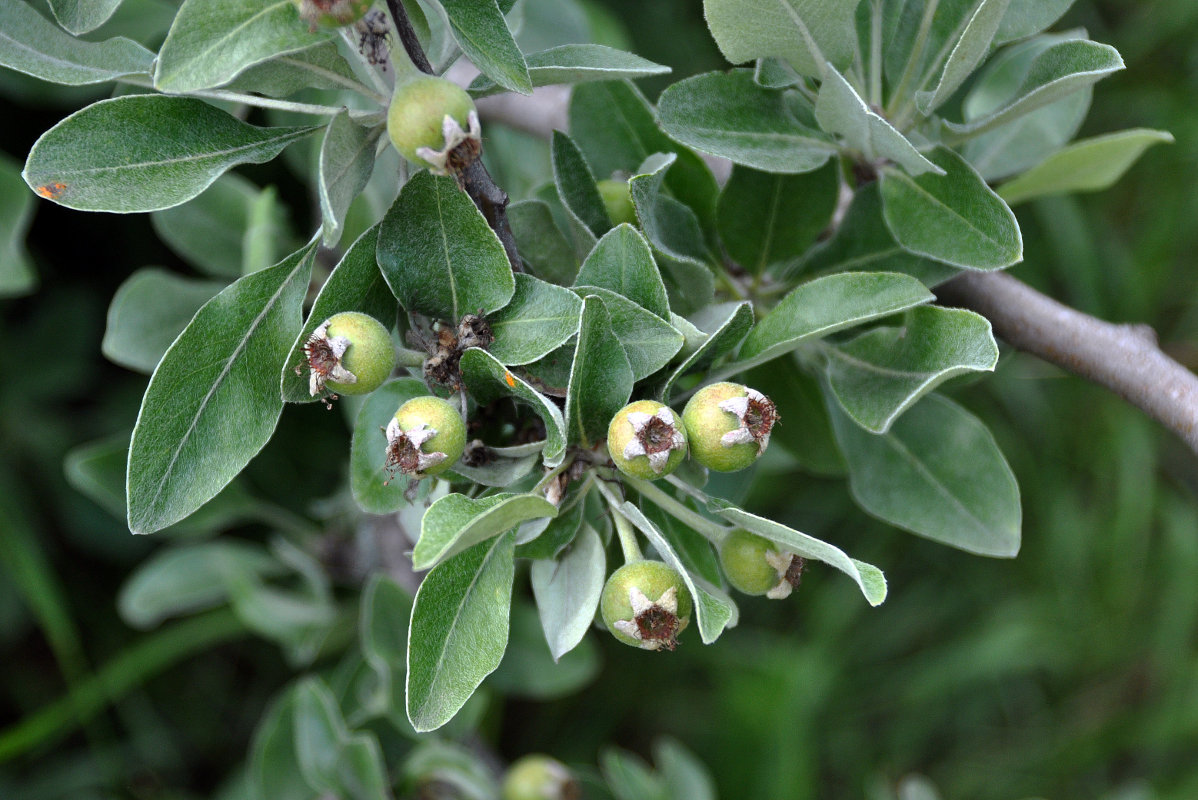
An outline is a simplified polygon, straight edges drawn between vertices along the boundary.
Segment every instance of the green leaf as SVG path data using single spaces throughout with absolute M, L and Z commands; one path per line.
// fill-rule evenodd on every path
M 801 75 L 824 78 L 825 62 L 830 62 L 837 68 L 847 67 L 852 60 L 856 45 L 854 22 L 856 3 L 838 0 L 704 0 L 704 11 L 708 26 L 722 53 L 729 62 L 739 64 L 756 58 L 772 56 L 784 59 Z
M 611 228 L 611 222 L 591 171 L 578 147 L 566 134 L 555 130 L 552 137 L 552 163 L 555 182 L 562 204 L 575 221 L 582 224 L 595 237 L 601 236 Z
M 907 138 L 865 103 L 848 82 L 837 70 L 829 69 L 824 76 L 815 105 L 816 118 L 823 129 L 841 136 L 849 146 L 859 151 L 871 162 L 883 159 L 897 163 L 913 176 L 930 172 L 943 175 L 943 170 L 919 153 Z
M 654 760 L 670 794 L 671 800 L 717 800 L 715 785 L 710 772 L 700 760 L 677 741 L 670 738 L 659 738 L 653 745 Z
M 624 502 L 619 509 L 646 537 L 663 561 L 679 573 L 692 596 L 700 637 L 704 644 L 710 644 L 718 638 L 725 628 L 735 626 L 738 616 L 736 606 L 724 592 L 703 582 L 691 575 L 663 534 L 641 511 L 638 507 L 630 502 Z
M 913 254 L 901 247 L 888 229 L 883 218 L 880 194 L 876 181 L 857 190 L 840 224 L 831 238 L 815 247 L 787 272 L 787 276 L 811 273 L 817 274 L 850 271 L 884 270 L 912 275 L 928 286 L 933 286 L 958 273 L 958 269 Z
M 481 466 L 466 466 L 459 461 L 453 468 L 454 473 L 483 486 L 500 488 L 507 487 L 529 474 L 540 459 L 539 451 L 513 458 L 500 456 L 492 450 L 488 453 L 489 459 Z
M 390 514 L 409 504 L 404 495 L 412 479 L 399 472 L 385 485 L 390 476 L 384 467 L 386 456 L 386 437 L 382 431 L 400 406 L 409 399 L 428 394 L 428 390 L 421 380 L 413 378 L 400 378 L 386 383 L 368 396 L 359 413 L 354 426 L 350 456 L 350 472 L 351 488 L 354 499 L 361 509 L 372 514 Z
M 995 370 L 999 353 L 988 319 L 970 311 L 925 305 L 907 312 L 902 326 L 876 328 L 840 345 L 827 348 L 827 376 L 831 390 L 846 412 L 861 426 L 875 434 L 886 433 L 899 416 L 942 382 L 968 372 Z
M 421 525 L 421 534 L 412 552 L 412 568 L 418 571 L 430 569 L 459 553 L 481 542 L 504 533 L 529 520 L 555 517 L 558 509 L 541 495 L 504 493 L 486 496 L 476 500 L 454 492 L 436 500 L 424 514 Z
M 603 236 L 584 262 L 575 281 L 575 286 L 595 286 L 615 292 L 665 320 L 669 320 L 669 308 L 665 285 L 654 261 L 648 242 L 633 226 L 625 223 L 616 227 Z
M 255 734 L 249 760 L 249 783 L 255 800 L 316 800 L 319 794 L 304 781 L 295 745 L 295 720 L 296 691 L 294 687 L 285 690 L 274 702 L 260 722 Z
M 143 373 L 151 374 L 170 345 L 191 320 L 196 311 L 224 288 L 224 283 L 185 278 L 158 268 L 145 268 L 135 272 L 118 289 L 108 309 L 107 324 L 101 347 L 103 354 L 112 362 Z
M 154 79 L 154 86 L 162 92 L 183 93 L 224 85 L 248 67 L 279 55 L 299 51 L 324 41 L 329 34 L 310 32 L 308 26 L 299 18 L 296 5 L 290 0 L 184 0 L 158 55 Z
M 538 560 L 531 565 L 530 580 L 544 633 L 554 660 L 558 660 L 577 646 L 593 622 L 605 581 L 606 563 L 603 545 L 595 530 L 587 524 L 576 537 L 572 545 L 555 560 Z
M 326 280 L 314 302 L 303 327 L 295 340 L 281 374 L 281 395 L 284 401 L 294 403 L 316 402 L 318 398 L 310 395 L 309 378 L 303 346 L 316 328 L 335 314 L 346 311 L 362 312 L 377 320 L 388 330 L 394 327 L 397 316 L 397 304 L 382 275 L 375 259 L 378 231 L 377 225 L 364 232 L 350 247 Z M 305 365 L 297 376 L 296 365 Z
M 709 307 L 709 312 L 724 311 L 728 314 L 712 326 L 708 337 L 700 346 L 676 367 L 667 380 L 662 391 L 662 397 L 668 402 L 673 387 L 677 380 L 687 374 L 703 370 L 723 356 L 731 352 L 745 337 L 753 325 L 754 317 L 752 306 L 749 302 L 727 304 L 722 307 Z M 732 305 L 731 311 L 727 311 L 727 305 Z
M 1167 132 L 1147 129 L 1133 129 L 1078 141 L 1050 156 L 1044 161 L 1000 187 L 998 193 L 1007 203 L 1013 205 L 1038 196 L 1076 192 L 1097 191 L 1110 187 L 1133 164 L 1148 147 L 1162 142 L 1173 143 L 1173 136 Z
M 930 395 L 903 415 L 885 435 L 870 434 L 851 421 L 832 400 L 828 404 L 836 436 L 850 469 L 850 489 L 857 504 L 869 514 L 916 534 L 981 556 L 1014 557 L 1019 550 L 1021 521 L 1019 492 L 1015 478 L 986 426 L 963 408 L 938 395 Z
M 513 605 L 508 647 L 500 666 L 487 680 L 487 688 L 494 692 L 513 699 L 526 699 L 542 702 L 567 698 L 577 693 L 596 679 L 603 668 L 595 638 L 583 638 L 575 648 L 558 660 L 554 659 L 536 611 L 528 602 Z M 488 779 L 486 792 L 490 791 L 492 779 Z M 491 796 L 481 792 L 478 797 L 482 798 Z
M 131 441 L 127 481 L 129 528 L 135 533 L 152 533 L 191 514 L 230 482 L 269 440 L 283 408 L 276 381 L 301 323 L 301 304 L 307 288 L 315 247 L 308 245 L 272 268 L 241 278 L 203 306 L 165 354 L 149 382 Z
M 338 754 L 336 766 L 336 784 L 340 792 L 338 796 L 352 800 L 389 800 L 391 793 L 390 784 L 379 742 L 373 734 L 360 732 L 352 735 L 343 742 Z
M 582 524 L 585 507 L 585 495 L 580 496 L 575 489 L 567 493 L 567 497 L 560 505 L 558 516 L 549 521 L 542 531 L 534 532 L 534 537 L 517 545 L 516 557 L 541 560 L 551 560 L 557 558 L 565 547 L 573 541 Z M 525 537 L 523 528 L 518 534 L 518 542 Z
M 195 197 L 225 171 L 238 164 L 270 161 L 287 145 L 315 131 L 316 127 L 257 128 L 197 99 L 155 95 L 133 95 L 97 102 L 65 118 L 39 138 L 30 152 L 23 175 L 27 184 L 42 196 L 67 207 L 87 211 L 136 212 L 169 208 Z
M 82 41 L 68 34 L 50 22 L 27 3 L 16 0 L 0 3 L 0 65 L 52 83 L 75 86 L 108 82 L 121 77 L 150 74 L 155 54 L 130 39 L 118 37 L 99 42 Z
M 798 176 L 766 173 L 740 166 L 735 166 L 720 196 L 717 211 L 717 226 L 722 241 L 730 256 L 756 276 L 762 274 L 767 266 L 799 257 L 808 249 L 831 220 L 836 207 L 839 191 L 839 167 L 834 161 L 821 168 Z
M 589 449 L 606 436 L 607 428 L 612 417 L 628 402 L 634 384 L 633 373 L 623 347 L 613 331 L 611 319 L 602 299 L 592 295 L 584 298 L 577 346 L 571 368 L 565 411 L 568 441 Z
M 340 54 L 335 43 L 331 41 L 326 41 L 297 52 L 278 56 L 250 67 L 239 74 L 226 88 L 232 90 L 256 93 L 272 97 L 288 97 L 306 89 L 339 90 L 348 88 L 360 92 L 361 85 L 349 64 Z
M 440 728 L 455 715 L 485 677 L 499 666 L 507 644 L 512 584 L 514 577 L 514 534 L 510 532 L 474 546 L 436 567 L 425 577 L 415 598 L 409 632 L 407 691 L 407 711 L 409 720 L 419 733 Z
M 502 12 L 494 0 L 439 0 L 447 14 L 454 38 L 466 56 L 481 72 L 497 84 L 508 90 L 529 94 L 534 86 L 524 57 L 512 36 Z
M 768 172 L 801 173 L 813 170 L 825 163 L 836 151 L 836 146 L 822 132 L 799 121 L 790 105 L 804 102 L 797 95 L 766 89 L 755 83 L 750 69 L 702 74 L 676 83 L 664 91 L 659 99 L 660 125 L 670 137 L 693 148 L 729 159 L 735 163 Z
M 635 382 L 651 375 L 666 365 L 681 348 L 684 340 L 682 334 L 658 316 L 620 295 L 606 289 L 590 286 L 578 286 L 575 291 L 584 296 L 596 296 L 600 298 L 610 316 L 612 329 L 624 351 Z
M 300 768 L 306 782 L 315 789 L 325 792 L 334 792 L 337 787 L 336 775 L 341 747 L 349 734 L 331 689 L 320 678 L 306 677 L 295 688 L 295 723 L 294 734 L 295 748 Z
M 1113 47 L 1085 40 L 1067 40 L 1050 46 L 1036 57 L 1031 64 L 1027 76 L 1017 90 L 1014 99 L 985 117 L 962 124 L 944 123 L 947 130 L 959 137 L 974 136 L 999 126 L 1092 84 L 1113 73 L 1124 68 L 1123 60 Z
M 1011 0 L 1008 8 L 995 37 L 995 43 L 999 44 L 1023 38 L 1039 32 L 1047 28 L 1057 21 L 1071 6 L 1075 0 Z
M 707 254 L 701 229 L 695 213 L 687 206 L 663 193 L 665 178 L 678 159 L 674 153 L 652 155 L 629 181 L 629 191 L 646 238 L 657 251 L 663 255 L 662 265 L 682 294 L 696 301 L 695 306 L 711 301 L 711 292 L 708 288 L 714 281 L 707 263 Z
M 510 264 L 499 240 L 468 196 L 448 177 L 436 177 L 424 170 L 415 174 L 405 185 L 382 221 L 378 237 L 377 258 L 383 274 L 395 295 L 407 310 L 440 319 L 456 321 L 466 314 L 491 312 L 504 307 L 514 295 L 515 285 Z
M 612 748 L 608 748 L 600 753 L 600 765 L 605 783 L 617 800 L 671 800 L 663 781 L 638 757 L 630 753 Z
M 55 18 L 63 28 L 73 34 L 78 35 L 92 31 L 107 21 L 121 4 L 123 0 L 49 0 L 49 6 Z M 7 27 L 0 23 L 0 29 Z
M 269 186 L 260 192 L 249 205 L 246 228 L 242 242 L 242 274 L 249 274 L 266 268 L 275 263 L 280 255 L 280 242 L 286 242 L 287 236 L 285 217 L 285 212 L 279 202 L 275 187 Z
M 462 355 L 460 365 L 463 381 L 477 402 L 484 404 L 501 397 L 510 396 L 531 406 L 544 424 L 546 432 L 546 441 L 542 454 L 546 466 L 551 468 L 560 464 L 564 456 L 565 442 L 565 423 L 558 406 L 536 390 L 521 378 L 512 374 L 494 357 L 485 351 L 472 347 Z
M 568 289 L 538 279 L 526 274 L 516 274 L 515 279 L 516 289 L 511 301 L 501 310 L 487 317 L 495 339 L 488 349 L 492 356 L 505 365 L 520 365 L 536 361 L 562 345 L 577 333 L 582 305 L 580 298 Z
M 980 0 L 948 56 L 935 88 L 931 91 L 924 91 L 916 93 L 916 102 L 921 113 L 928 115 L 950 98 L 988 54 L 991 44 L 1011 0 Z
M 782 365 L 766 364 L 753 369 L 744 376 L 743 381 L 769 397 L 775 404 L 783 424 L 776 425 L 771 434 L 771 446 L 780 447 L 793 456 L 804 471 L 817 475 L 841 477 L 847 474 L 847 467 L 834 439 L 831 421 L 820 385 L 794 358 Z
M 250 210 L 263 191 L 236 173 L 225 173 L 194 199 L 175 207 L 153 212 L 150 219 L 156 233 L 175 253 L 200 271 L 216 277 L 235 278 L 243 274 L 243 247 L 249 223 Z
M 347 112 L 342 112 L 334 117 L 329 123 L 319 155 L 319 181 L 318 186 L 322 217 L 323 244 L 327 247 L 334 247 L 340 239 L 346 214 L 352 201 L 361 193 L 369 180 L 375 164 L 375 149 L 384 127 L 365 128 L 351 121 Z
M 528 55 L 526 61 L 532 87 L 556 84 L 571 84 L 593 81 L 605 81 L 665 74 L 671 72 L 670 68 L 644 59 L 634 54 L 597 44 L 566 44 Z M 480 75 L 468 87 L 474 97 L 479 98 L 502 92 L 503 88 L 487 77 Z
M 1014 214 L 967 162 L 947 147 L 940 146 L 929 153 L 931 160 L 946 171 L 945 175 L 925 174 L 914 178 L 894 168 L 883 168 L 880 186 L 884 220 L 895 238 L 906 250 L 958 267 L 983 270 L 1001 269 L 1017 263 L 1023 259 L 1022 236 Z
M 412 598 L 404 588 L 382 572 L 375 572 L 363 592 L 362 598 L 359 635 L 362 643 L 363 656 L 374 665 L 382 666 L 390 670 L 402 670 L 406 668 L 407 639 L 407 623 L 411 614 Z
M 511 204 L 508 208 L 509 221 L 521 256 L 538 276 L 558 285 L 569 285 L 578 271 L 578 260 L 572 246 L 555 222 L 548 204 L 540 200 L 527 200 Z
M 887 592 L 886 581 L 882 572 L 876 567 L 851 558 L 835 546 L 768 519 L 747 512 L 723 501 L 715 500 L 712 507 L 716 514 L 735 525 L 765 538 L 806 559 L 818 560 L 836 568 L 854 580 L 871 606 L 877 606 L 885 600 Z
M 868 273 L 846 272 L 822 277 L 798 286 L 783 298 L 757 325 L 749 334 L 738 356 L 738 364 L 748 366 L 770 360 L 793 350 L 803 342 L 825 336 L 837 331 L 930 302 L 934 297 L 920 282 L 909 276 L 896 273 L 872 272 Z
M 0 298 L 20 295 L 30 292 L 37 284 L 37 276 L 25 247 L 25 239 L 32 221 L 34 200 L 22 186 L 18 165 L 0 154 Z

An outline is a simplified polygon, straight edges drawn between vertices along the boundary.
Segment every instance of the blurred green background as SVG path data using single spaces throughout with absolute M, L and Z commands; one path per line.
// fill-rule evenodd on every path
M 1198 468 L 1194 454 L 1115 396 L 1006 349 L 996 375 L 958 389 L 955 395 L 991 425 L 1019 480 L 1024 500 L 1023 549 L 1014 561 L 985 560 L 947 549 L 871 521 L 850 504 L 845 483 L 786 472 L 752 484 L 750 506 L 832 542 L 887 571 L 891 597 L 871 610 L 847 583 L 814 569 L 787 603 L 744 600 L 741 624 L 710 648 L 689 637 L 672 657 L 648 656 L 597 635 L 604 665 L 599 679 L 582 693 L 548 703 L 494 698 L 479 735 L 505 759 L 543 750 L 569 762 L 591 764 L 606 743 L 648 755 L 655 736 L 672 734 L 706 761 L 724 798 L 890 798 L 904 776 L 925 775 L 944 798 L 1198 798 Z M 157 264 L 188 271 L 155 237 L 147 218 L 87 215 L 39 202 L 29 241 L 42 285 L 33 296 L 0 301 L 6 384 L 0 398 L 0 757 L 0 799 L 33 800 L 67 797 L 193 798 L 211 796 L 241 761 L 266 701 L 294 674 L 275 647 L 220 624 L 190 631 L 168 651 L 138 651 L 123 671 L 136 687 L 71 735 L 9 757 L 16 722 L 83 683 L 98 666 L 153 636 L 129 629 L 116 615 L 115 596 L 126 576 L 163 540 L 132 538 L 120 519 L 73 489 L 62 460 L 71 447 L 131 428 L 145 380 L 108 363 L 100 356 L 105 310 L 117 286 L 137 266 Z M 1190 0 L 1081 0 L 1057 28 L 1082 26 L 1123 53 L 1128 69 L 1098 84 L 1083 136 L 1140 126 L 1170 130 L 1177 144 L 1152 149 L 1114 189 L 1096 195 L 1046 199 L 1018 208 L 1028 258 L 1011 273 L 1065 302 L 1109 320 L 1151 323 L 1167 351 L 1192 368 L 1198 365 L 1198 110 L 1198 4 Z M 289 410 L 273 443 L 249 468 L 250 488 L 285 504 L 295 495 L 319 496 L 338 480 L 334 466 L 296 469 L 322 447 L 343 448 L 345 431 L 336 415 L 312 407 Z M 609 1 L 635 52 L 676 68 L 672 78 L 722 66 L 694 0 Z M 0 150 L 20 163 L 36 137 L 96 91 L 51 91 L 4 71 L 0 79 Z M 308 230 L 311 209 L 299 184 L 277 165 L 241 171 L 289 200 L 297 230 Z M 232 535 L 264 540 L 265 528 L 247 523 Z M 147 664 L 155 667 L 144 683 L 135 674 Z M 666 83 L 645 82 L 652 96 Z

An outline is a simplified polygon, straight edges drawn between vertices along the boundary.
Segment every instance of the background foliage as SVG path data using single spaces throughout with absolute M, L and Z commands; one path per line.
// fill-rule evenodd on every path
M 855 557 L 886 566 L 891 599 L 872 611 L 840 577 L 814 573 L 788 604 L 742 603 L 743 622 L 712 649 L 688 641 L 669 661 L 656 661 L 602 638 L 591 655 L 602 671 L 585 692 L 550 700 L 518 685 L 497 686 L 478 707 L 479 738 L 506 760 L 537 749 L 592 768 L 612 743 L 658 761 L 650 743 L 672 734 L 707 763 L 724 797 L 887 797 L 907 774 L 926 774 L 945 797 L 1194 797 L 1198 786 L 1192 754 L 1198 746 L 1198 603 L 1191 587 L 1198 561 L 1194 456 L 1115 398 L 1019 354 L 1005 353 L 994 378 L 955 393 L 991 425 L 1023 488 L 1023 549 L 1015 561 L 981 559 L 895 532 L 866 518 L 849 503 L 846 486 L 768 463 L 749 486 L 749 507 L 818 536 L 830 531 Z M 181 266 L 155 236 L 149 218 L 84 215 L 42 203 L 32 224 L 30 249 L 42 286 L 32 297 L 3 301 L 0 329 L 8 338 L 15 380 L 0 400 L 5 462 L 0 478 L 0 640 L 3 662 L 0 797 L 210 797 L 240 764 L 269 697 L 291 678 L 305 640 L 288 653 L 249 635 L 227 612 L 196 616 L 187 627 L 135 632 L 117 617 L 115 599 L 129 572 L 164 543 L 127 535 L 119 491 L 104 508 L 77 491 L 82 459 L 121 457 L 144 382 L 99 357 L 107 302 L 133 265 Z M 1085 25 L 1094 39 L 1115 45 L 1129 65 L 1098 90 L 1082 136 L 1143 125 L 1171 130 L 1178 144 L 1155 149 L 1110 193 L 1033 201 L 1018 208 L 1027 259 L 1014 273 L 1066 302 L 1107 319 L 1151 322 L 1167 344 L 1193 340 L 1198 325 L 1192 264 L 1198 199 L 1187 179 L 1198 162 L 1198 124 L 1189 102 L 1198 88 L 1198 14 L 1183 0 L 1138 4 L 1081 2 L 1057 28 Z M 273 506 L 231 496 L 222 508 L 238 539 L 265 542 L 264 526 L 306 525 L 288 510 L 339 480 L 317 454 L 344 445 L 345 422 L 314 404 L 288 411 L 278 436 L 247 470 L 248 488 Z M 725 66 L 691 3 L 610 3 L 602 23 L 639 55 L 675 68 L 670 80 Z M 4 71 L 2 150 L 19 164 L 37 135 L 97 93 L 89 89 L 52 89 Z M 288 218 L 262 219 L 267 241 L 310 229 L 319 215 L 294 177 L 279 163 L 240 171 L 280 200 Z M 20 719 L 57 701 L 59 712 L 42 730 L 15 725 Z M 79 733 L 62 724 L 79 710 L 97 712 Z M 1193 368 L 1198 352 L 1179 344 L 1168 349 Z M 204 606 L 203 582 L 177 602 Z M 109 449 L 72 450 L 109 433 Z M 548 149 L 527 141 L 531 159 L 548 163 Z M 153 24 L 154 2 L 139 4 L 142 24 Z M 520 176 L 496 175 L 498 182 L 517 194 Z M 258 262 L 270 265 L 295 247 L 281 246 Z M 354 564 L 335 560 L 326 567 L 352 577 Z M 667 81 L 651 77 L 641 84 L 652 97 Z M 212 552 L 213 571 L 230 562 L 230 553 Z M 20 210 L 5 207 L 5 224 L 20 224 Z M 6 187 L 0 202 L 17 204 L 19 193 Z M 295 701 L 320 704 L 317 689 Z

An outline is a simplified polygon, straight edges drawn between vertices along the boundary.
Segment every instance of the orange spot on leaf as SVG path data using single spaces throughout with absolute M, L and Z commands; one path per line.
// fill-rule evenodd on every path
M 516 384 L 515 379 L 511 373 L 506 370 L 504 374 L 504 379 L 507 384 L 510 388 L 515 388 Z
M 62 183 L 57 182 L 36 187 L 35 191 L 38 195 L 46 199 L 55 199 L 66 189 L 66 185 Z

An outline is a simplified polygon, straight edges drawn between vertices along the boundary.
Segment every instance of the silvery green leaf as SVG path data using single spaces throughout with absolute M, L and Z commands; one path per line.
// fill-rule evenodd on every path
M 584 525 L 572 544 L 557 559 L 533 561 L 530 572 L 530 579 L 545 637 L 555 661 L 575 648 L 589 629 L 594 618 L 605 581 L 606 563 L 603 545 L 598 535 L 590 525 Z
M 705 341 L 673 370 L 663 387 L 662 396 L 667 402 L 677 380 L 687 374 L 705 369 L 721 357 L 733 351 L 738 344 L 743 340 L 753 326 L 754 318 L 752 306 L 748 301 L 734 304 L 727 316 L 714 327 Z
M 653 746 L 653 756 L 660 775 L 670 793 L 671 800 L 718 800 L 714 781 L 707 767 L 692 753 L 685 748 L 675 739 L 662 737 L 656 740 Z
M 102 83 L 133 75 L 148 75 L 153 64 L 154 54 L 131 39 L 117 37 L 100 42 L 82 41 L 66 33 L 49 21 L 23 0 L 10 0 L 0 4 L 0 65 L 46 81 L 73 86 Z
M 312 133 L 317 127 L 256 128 L 200 100 L 157 95 L 132 95 L 98 102 L 65 118 L 39 138 L 30 152 L 22 177 L 38 195 L 70 208 L 88 211 L 135 212 L 169 208 L 195 197 L 228 169 L 242 163 L 261 163 L 271 160 L 289 144 Z
M 572 246 L 554 221 L 549 205 L 540 200 L 526 200 L 510 204 L 508 208 L 509 221 L 522 259 L 526 261 L 536 275 L 558 285 L 566 285 L 572 282 L 577 271 L 579 263 Z
M 366 128 L 351 121 L 348 112 L 341 112 L 330 121 L 320 150 L 318 186 L 322 217 L 323 244 L 327 247 L 334 247 L 340 239 L 345 217 L 351 203 L 362 191 L 369 180 L 375 164 L 375 149 L 384 126 Z
M 55 18 L 63 28 L 73 34 L 78 35 L 92 31 L 108 20 L 121 4 L 123 0 L 49 0 L 49 6 Z
M 358 90 L 361 85 L 349 64 L 341 55 L 333 41 L 325 41 L 300 51 L 278 56 L 250 67 L 239 74 L 226 88 L 237 91 L 254 92 L 273 97 L 287 97 L 308 88 L 334 90 L 347 88 Z
M 532 87 L 556 84 L 571 84 L 592 81 L 607 81 L 670 73 L 670 68 L 647 60 L 631 53 L 597 44 L 576 44 L 561 45 L 525 56 Z M 505 90 L 488 77 L 480 75 L 468 88 L 476 99 L 498 93 Z
M 37 277 L 24 244 L 27 233 L 32 221 L 34 199 L 23 189 L 18 165 L 4 156 L 0 156 L 0 297 L 17 296 L 31 291 L 37 285 Z
M 429 394 L 428 390 L 421 380 L 413 378 L 400 378 L 386 383 L 368 396 L 359 413 L 354 426 L 350 456 L 350 472 L 351 488 L 354 499 L 362 510 L 372 514 L 392 513 L 409 504 L 404 495 L 412 479 L 399 472 L 391 479 L 384 467 L 387 441 L 383 430 L 400 406 L 409 399 Z
M 530 405 L 536 414 L 541 418 L 546 430 L 546 439 L 542 453 L 546 467 L 557 467 L 562 461 L 566 444 L 566 430 L 564 420 L 558 406 L 536 390 L 520 377 L 514 375 L 492 355 L 481 349 L 471 348 L 462 355 L 460 365 L 463 381 L 470 393 L 478 403 L 485 403 L 498 398 L 509 396 Z
M 727 60 L 736 65 L 766 55 L 786 59 L 799 74 L 823 78 L 825 62 L 830 62 L 838 68 L 847 67 L 854 55 L 856 43 L 854 17 L 857 3 L 840 0 L 704 0 L 705 18 L 714 39 Z
M 295 746 L 302 774 L 309 785 L 323 792 L 334 792 L 337 787 L 336 775 L 341 747 L 350 735 L 332 691 L 321 678 L 309 677 L 302 680 L 295 689 Z
M 995 38 L 995 43 L 999 44 L 1023 38 L 1044 30 L 1053 24 L 1070 8 L 1075 0 L 1011 0 Z
M 874 434 L 886 433 L 899 416 L 942 382 L 967 372 L 993 371 L 998 359 L 998 349 L 988 320 L 972 311 L 923 305 L 906 313 L 902 327 L 878 327 L 840 345 L 827 347 L 827 378 L 833 394 L 852 419 Z
M 613 331 L 623 349 L 632 372 L 634 383 L 653 374 L 666 365 L 681 348 L 684 340 L 682 334 L 658 316 L 621 295 L 606 289 L 590 286 L 577 286 L 574 290 L 583 296 L 595 296 L 600 297 L 610 316 Z
M 459 553 L 481 542 L 504 533 L 529 520 L 556 516 L 557 508 L 540 495 L 503 493 L 472 499 L 461 494 L 452 493 L 435 501 L 426 511 L 422 520 L 420 536 L 412 552 L 412 568 L 418 571 L 430 569 Z
M 990 432 L 981 421 L 955 403 L 937 395 L 929 395 L 903 415 L 886 434 L 872 435 L 850 420 L 833 399 L 828 402 L 836 437 L 850 469 L 850 489 L 857 504 L 869 514 L 916 534 L 979 555 L 1014 558 L 1020 547 L 1021 510 L 1018 485 Z
M 466 314 L 487 313 L 504 307 L 513 296 L 515 285 L 510 264 L 499 239 L 470 199 L 450 177 L 437 177 L 424 170 L 415 174 L 405 185 L 382 221 L 378 236 L 377 256 L 379 265 L 394 294 L 408 311 L 425 314 L 437 319 L 456 321 Z
M 555 185 L 562 203 L 573 223 L 583 225 L 592 237 L 599 237 L 611 228 L 611 222 L 596 184 L 596 180 L 577 145 L 566 134 L 554 130 L 552 140 L 552 161 Z
M 947 147 L 939 146 L 927 154 L 946 173 L 942 175 L 928 173 L 915 177 L 893 168 L 883 168 L 880 181 L 883 215 L 889 229 L 899 243 L 908 251 L 958 267 L 982 270 L 1001 269 L 1017 263 L 1023 259 L 1022 235 L 1013 212 L 965 160 Z
M 454 38 L 466 56 L 483 74 L 505 89 L 526 94 L 531 94 L 533 85 L 525 59 L 513 37 L 501 10 L 494 0 L 439 0 L 447 14 Z
M 493 451 L 489 452 L 489 461 L 479 466 L 467 466 L 459 462 L 455 464 L 452 471 L 466 479 L 482 486 L 501 488 L 507 487 L 529 474 L 541 459 L 539 449 L 535 452 L 514 458 L 501 456 Z
M 136 533 L 151 533 L 190 515 L 229 483 L 270 439 L 283 407 L 276 380 L 302 322 L 301 305 L 307 288 L 315 248 L 310 244 L 274 267 L 239 279 L 202 307 L 159 362 L 147 388 L 130 445 L 127 484 L 129 528 Z
M 508 641 L 511 589 L 514 576 L 514 534 L 510 532 L 480 543 L 437 566 L 424 579 L 414 601 L 408 639 L 407 706 L 408 718 L 418 733 L 435 730 L 449 721 L 461 708 L 484 678 L 499 666 Z
M 151 213 L 150 218 L 156 234 L 178 255 L 197 269 L 214 277 L 235 278 L 248 273 L 244 268 L 244 244 L 250 220 L 250 210 L 264 191 L 236 173 L 230 172 L 222 175 L 196 197 L 180 205 Z
M 248 67 L 280 55 L 298 51 L 320 43 L 328 38 L 328 33 L 311 32 L 307 24 L 300 19 L 296 5 L 290 0 L 184 0 L 158 55 L 154 77 L 155 87 L 164 92 L 183 93 L 224 85 Z
M 551 560 L 557 558 L 565 547 L 573 541 L 581 527 L 586 503 L 573 492 L 568 492 L 567 497 L 562 502 L 558 516 L 550 520 L 540 532 L 535 533 L 535 537 L 517 545 L 516 557 L 539 560 Z M 518 536 L 525 535 L 522 528 Z
M 1010 0 L 980 0 L 948 56 L 935 87 L 930 91 L 923 91 L 916 94 L 917 105 L 922 114 L 930 114 L 950 97 L 965 81 L 987 55 L 992 41 L 1008 8 Z
M 225 284 L 219 282 L 190 279 L 156 268 L 144 268 L 133 273 L 118 289 L 108 309 L 106 330 L 101 344 L 102 353 L 112 362 L 146 374 L 152 373 L 169 346 L 190 321 L 198 309 L 224 288 Z
M 563 344 L 577 333 L 582 305 L 581 299 L 568 289 L 538 279 L 526 274 L 516 274 L 516 291 L 508 305 L 488 317 L 495 340 L 487 349 L 490 354 L 505 365 L 518 365 L 529 363 L 543 357 Z
M 943 174 L 943 170 L 919 153 L 907 138 L 865 103 L 839 71 L 828 69 L 824 76 L 815 105 L 815 116 L 822 128 L 843 138 L 848 145 L 864 154 L 871 161 L 884 159 L 900 164 L 910 175 L 920 175 L 926 172 Z
M 822 132 L 799 121 L 789 105 L 805 102 L 796 95 L 764 88 L 755 83 L 751 70 L 734 70 L 730 72 L 708 73 L 683 80 L 667 88 L 659 99 L 660 124 L 663 130 L 676 141 L 710 154 L 725 157 L 738 164 L 769 172 L 794 173 L 808 172 L 824 164 L 837 150 L 836 145 Z
M 269 708 L 257 727 L 249 757 L 247 782 L 254 797 L 276 800 L 317 800 L 319 794 L 304 781 L 295 744 L 295 727 L 296 686 L 292 686 L 283 690 Z
M 591 295 L 584 297 L 578 340 L 571 368 L 565 410 L 568 440 L 589 449 L 605 437 L 610 419 L 628 402 L 634 383 L 632 369 L 623 347 L 613 331 L 611 318 L 601 298 Z
M 575 286 L 595 286 L 615 292 L 665 320 L 669 320 L 669 309 L 665 285 L 655 262 L 648 241 L 632 226 L 625 223 L 610 230 L 602 237 L 583 263 L 575 280 Z

